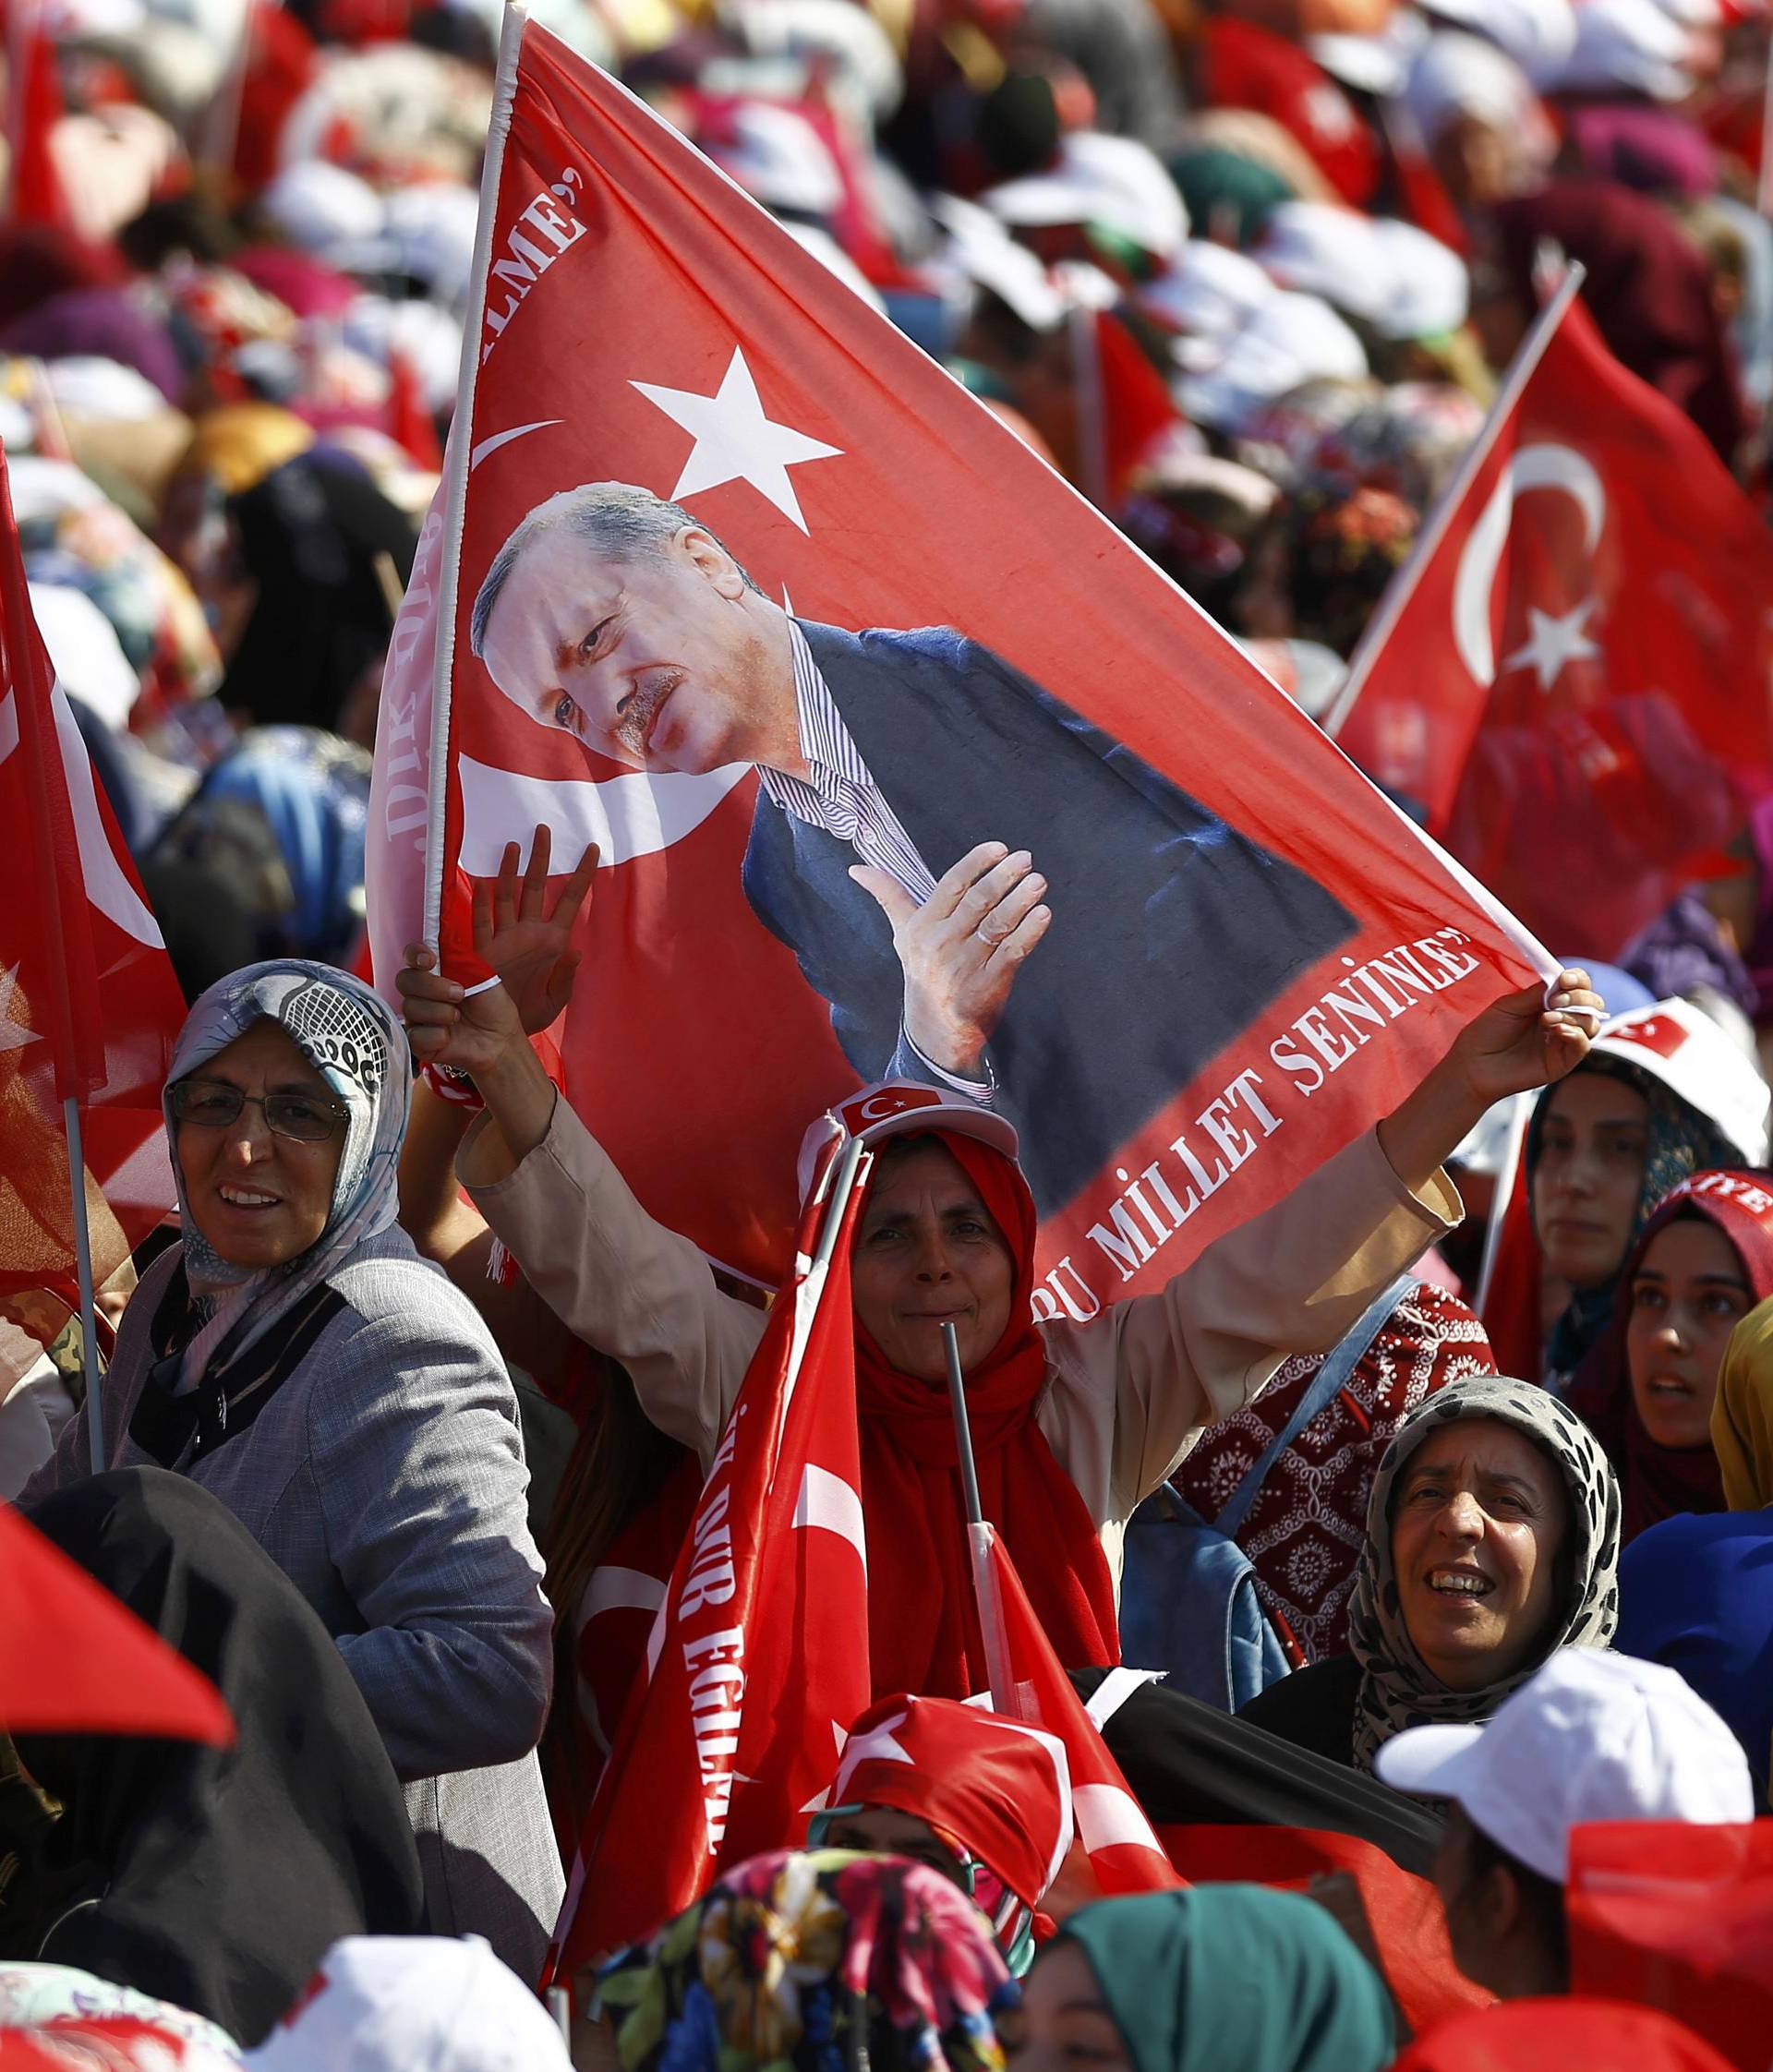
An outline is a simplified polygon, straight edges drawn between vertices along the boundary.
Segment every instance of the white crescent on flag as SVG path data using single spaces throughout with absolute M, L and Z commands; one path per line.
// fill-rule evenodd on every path
M 609 868 L 666 849 L 698 826 L 754 766 L 741 762 L 706 773 L 628 774 L 608 780 L 537 778 L 461 756 L 457 763 L 463 802 L 463 831 L 459 855 L 460 866 L 472 876 L 495 876 L 507 844 L 515 840 L 525 852 L 536 826 L 549 826 L 555 854 L 569 868 L 589 840 L 598 843 L 600 867 Z
M 76 720 L 59 681 L 51 693 L 58 743 L 79 849 L 86 891 L 90 903 L 132 938 L 150 947 L 163 948 L 163 940 L 155 920 L 120 866 L 106 831 L 98 801 L 90 763 Z M 9 691 L 0 704 L 0 764 L 4 764 L 18 743 L 19 734 L 15 693 Z
M 1453 605 L 1453 633 L 1460 656 L 1474 681 L 1488 687 L 1497 673 L 1490 619 L 1491 596 L 1517 497 L 1532 489 L 1553 488 L 1564 491 L 1577 503 L 1583 517 L 1586 552 L 1592 556 L 1607 512 L 1605 489 L 1598 471 L 1584 455 L 1564 445 L 1539 444 L 1525 447 L 1511 457 L 1468 536 L 1457 571 Z

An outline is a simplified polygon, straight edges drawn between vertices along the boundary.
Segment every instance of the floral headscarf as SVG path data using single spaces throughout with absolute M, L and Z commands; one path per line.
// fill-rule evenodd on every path
M 983 1916 L 939 1873 L 899 1859 L 828 1850 L 760 1855 L 723 1876 L 700 1901 L 605 1969 L 599 1993 L 614 2026 L 623 2072 L 763 2072 L 769 2067 L 827 2072 L 1004 2072 L 990 2015 L 1016 1993 Z
M 250 966 L 212 985 L 194 1005 L 175 1045 L 164 1103 L 172 1162 L 179 1195 L 187 1278 L 206 1318 L 183 1355 L 182 1374 L 189 1383 L 244 1351 L 341 1265 L 356 1246 L 392 1226 L 398 1212 L 397 1166 L 410 1108 L 411 1066 L 404 1032 L 385 1005 L 356 977 L 322 964 L 287 958 Z M 207 1242 L 190 1213 L 177 1152 L 178 1132 L 171 1103 L 171 1084 L 196 1073 L 260 1018 L 273 1019 L 283 1029 L 347 1111 L 346 1133 L 327 1223 L 319 1240 L 294 1259 L 257 1272 L 227 1262 Z
M 1570 1645 L 1609 1646 L 1618 1624 L 1622 1501 L 1619 1485 L 1596 1438 L 1556 1397 L 1536 1385 L 1505 1377 L 1473 1376 L 1456 1379 L 1404 1420 L 1385 1454 L 1372 1488 L 1350 1620 L 1350 1650 L 1362 1666 L 1354 1728 L 1353 1756 L 1357 1768 L 1371 1771 L 1378 1748 L 1395 1734 L 1417 1725 L 1481 1723 L 1556 1650 Z M 1392 1551 L 1393 1492 L 1415 1451 L 1450 1422 L 1493 1418 L 1522 1433 L 1557 1464 L 1563 1476 L 1569 1506 L 1569 1534 L 1562 1559 L 1569 1592 L 1544 1645 L 1507 1678 L 1472 1691 L 1451 1691 L 1427 1668 L 1411 1639 L 1404 1619 Z

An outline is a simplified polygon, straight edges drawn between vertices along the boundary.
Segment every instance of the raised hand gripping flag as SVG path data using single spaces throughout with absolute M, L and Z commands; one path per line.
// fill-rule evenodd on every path
M 473 319 L 446 475 L 394 637 L 381 709 L 370 842 L 370 921 L 384 988 L 407 941 L 440 936 L 445 967 L 471 978 L 466 886 L 544 821 L 565 869 L 594 838 L 601 852 L 578 990 L 560 1031 L 565 1087 L 649 1211 L 730 1269 L 775 1285 L 794 1217 L 793 1155 L 807 1116 L 889 1074 L 962 1081 L 1016 1120 L 1043 1224 L 1039 1311 L 1087 1319 L 1117 1297 L 1154 1287 L 1393 1107 L 1488 1002 L 1552 967 L 1502 910 L 1392 809 L 1194 606 L 985 410 L 624 90 L 514 12 L 507 20 L 482 209 L 483 304 Z M 947 873 L 987 842 L 1031 858 L 1051 922 L 1024 958 L 978 929 Z M 931 936 L 965 966 L 969 1011 L 945 1022 Z

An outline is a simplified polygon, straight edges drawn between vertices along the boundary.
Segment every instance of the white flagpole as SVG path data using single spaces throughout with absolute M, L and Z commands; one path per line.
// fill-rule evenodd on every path
M 993 1710 L 1015 1717 L 1013 1680 L 1008 1664 L 1007 1641 L 991 1555 L 995 1529 L 983 1518 L 956 1329 L 947 1322 L 941 1325 L 966 1516 L 973 1586 L 986 1657 L 986 1670 Z
M 1425 522 L 1409 558 L 1394 574 L 1357 644 L 1343 685 L 1322 722 L 1323 730 L 1333 740 L 1339 735 L 1383 648 L 1444 537 L 1454 516 L 1484 464 L 1586 274 L 1580 262 L 1572 261 L 1516 353 L 1482 428 Z
M 443 846 L 448 779 L 448 753 L 460 562 L 472 441 L 473 417 L 492 236 L 505 147 L 510 126 L 519 58 L 527 20 L 525 7 L 507 0 L 500 43 L 489 130 L 483 164 L 472 267 L 472 292 L 464 329 L 456 399 L 446 462 L 445 521 L 433 671 L 428 769 L 429 817 L 427 837 L 422 940 L 435 949 L 439 944 L 444 866 Z
M 90 1473 L 103 1473 L 106 1465 L 96 1340 L 94 1288 L 86 1198 L 82 1129 L 78 1097 L 69 1095 L 63 1103 L 70 1182 L 70 1200 L 77 1262 L 82 1335 Z

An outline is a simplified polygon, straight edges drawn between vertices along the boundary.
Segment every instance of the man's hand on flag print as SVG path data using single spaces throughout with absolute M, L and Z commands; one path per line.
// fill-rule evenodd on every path
M 1002 841 L 975 846 L 937 881 L 929 898 L 921 905 L 888 873 L 874 866 L 855 865 L 849 874 L 876 900 L 890 922 L 905 981 L 904 1030 L 922 1055 L 948 1073 L 978 1078 L 985 1047 L 1005 1008 L 1019 969 L 1048 930 L 1053 911 L 1041 901 L 1047 885 L 1026 849 L 1010 852 Z

